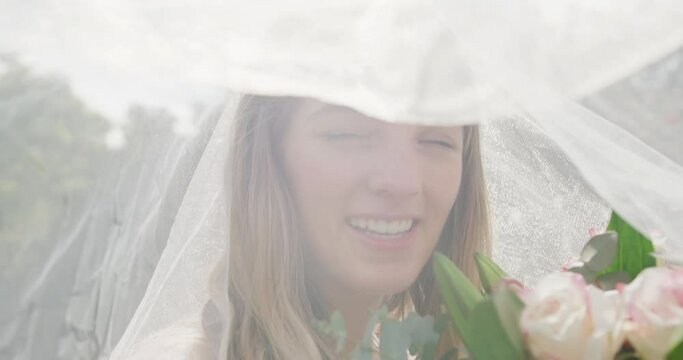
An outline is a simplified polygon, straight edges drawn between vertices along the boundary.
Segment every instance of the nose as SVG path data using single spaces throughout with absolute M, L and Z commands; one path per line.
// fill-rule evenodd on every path
M 395 141 L 378 149 L 374 162 L 373 170 L 370 175 L 368 186 L 372 192 L 380 195 L 394 197 L 411 197 L 421 194 L 423 185 L 423 179 L 418 154 L 414 146 L 407 141 Z

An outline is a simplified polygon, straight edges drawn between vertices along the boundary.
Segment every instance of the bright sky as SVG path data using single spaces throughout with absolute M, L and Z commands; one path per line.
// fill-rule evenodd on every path
M 152 107 L 165 107 L 178 118 L 188 118 L 192 113 L 192 103 L 205 102 L 217 101 L 224 92 L 216 86 L 188 82 L 181 69 L 173 69 L 171 64 L 159 70 L 152 67 L 159 59 L 144 59 L 138 55 L 145 53 L 139 50 L 147 44 L 144 33 L 121 22 L 122 16 L 114 16 L 118 10 L 100 0 L 74 0 L 66 1 L 44 0 L 1 0 L 0 5 L 0 52 L 13 53 L 32 70 L 38 73 L 56 73 L 67 78 L 74 90 L 90 107 L 104 115 L 115 123 L 124 121 L 126 112 L 130 103 L 137 103 Z

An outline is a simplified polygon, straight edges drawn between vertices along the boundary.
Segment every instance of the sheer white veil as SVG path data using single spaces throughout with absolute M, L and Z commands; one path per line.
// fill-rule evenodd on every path
M 80 11 L 106 20 L 94 27 L 126 41 L 125 46 L 113 47 L 116 56 L 95 61 L 117 59 L 121 69 L 140 76 L 178 75 L 182 80 L 227 87 L 231 92 L 220 116 L 208 116 L 198 124 L 201 130 L 192 141 L 167 143 L 145 160 L 145 167 L 155 169 L 150 179 L 164 178 L 164 171 L 179 166 L 166 187 L 143 182 L 117 193 L 129 193 L 145 213 L 132 210 L 122 215 L 125 232 L 106 222 L 84 237 L 76 226 L 57 239 L 64 244 L 75 238 L 94 247 L 102 237 L 109 240 L 102 266 L 80 264 L 80 271 L 98 269 L 92 277 L 65 282 L 88 291 L 61 295 L 67 307 L 64 317 L 75 316 L 81 304 L 98 304 L 81 322 L 93 338 L 62 340 L 61 352 L 119 359 L 130 355 L 141 341 L 184 320 L 202 329 L 202 318 L 224 359 L 230 308 L 226 292 L 209 293 L 207 277 L 229 250 L 229 214 L 228 153 L 231 125 L 240 93 L 313 97 L 332 103 L 344 105 L 385 121 L 443 125 L 480 124 L 483 158 L 490 199 L 493 228 L 493 257 L 512 275 L 528 283 L 559 267 L 579 251 L 593 229 L 601 231 L 612 208 L 655 241 L 662 256 L 679 259 L 683 254 L 683 148 L 665 140 L 672 130 L 683 136 L 683 108 L 679 105 L 683 89 L 683 6 L 672 0 L 614 2 L 521 0 L 512 4 L 502 0 L 303 1 L 187 1 L 147 2 L 103 0 L 80 4 Z M 61 280 L 44 275 L 25 280 L 10 308 L 22 311 Z M 102 194 L 87 211 L 79 224 L 96 219 L 98 210 L 109 209 L 113 200 Z M 140 269 L 146 256 L 153 273 L 144 291 L 128 296 L 129 289 L 143 289 L 152 271 Z M 71 261 L 57 254 L 47 255 L 47 264 Z M 10 331 L 0 334 L 10 346 L 19 346 Z M 158 260 L 142 249 L 157 246 Z M 7 315 L 9 325 L 22 320 Z M 670 123 L 665 120 L 675 115 L 681 117 Z M 174 208 L 164 213 L 162 203 Z M 124 183 L 121 177 L 110 186 Z

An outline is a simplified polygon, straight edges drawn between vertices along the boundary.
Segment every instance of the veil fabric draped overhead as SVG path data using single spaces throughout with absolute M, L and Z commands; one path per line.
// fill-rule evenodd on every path
M 40 299 L 57 293 L 63 310 L 38 315 L 37 323 L 54 323 L 59 358 L 124 357 L 143 339 L 180 321 L 199 323 L 202 308 L 210 298 L 219 310 L 224 331 L 230 318 L 227 294 L 208 294 L 207 279 L 215 264 L 229 253 L 228 188 L 230 127 L 239 93 L 312 97 L 351 108 L 385 121 L 434 125 L 481 124 L 483 157 L 492 213 L 494 258 L 512 275 L 528 283 L 558 268 L 581 249 L 592 229 L 602 230 L 612 208 L 655 241 L 660 252 L 670 258 L 683 258 L 683 148 L 666 138 L 675 129 L 683 136 L 683 75 L 683 5 L 674 0 L 627 1 L 521 0 L 512 4 L 504 0 L 297 1 L 173 1 L 155 2 L 97 0 L 64 5 L 58 17 L 76 12 L 91 19 L 47 36 L 63 39 L 65 48 L 85 54 L 84 61 L 136 77 L 169 79 L 169 84 L 198 84 L 230 90 L 222 115 L 206 118 L 197 124 L 201 131 L 192 140 L 163 142 L 140 152 L 150 155 L 130 163 L 152 171 L 145 180 L 129 185 L 125 171 L 114 181 L 107 182 L 90 207 L 56 240 L 55 251 L 45 255 L 45 268 L 15 284 L 9 312 L 1 317 L 0 348 L 19 358 L 30 358 L 30 339 L 45 336 L 25 323 L 32 311 L 48 306 Z M 105 238 L 108 246 L 99 263 L 88 258 L 88 247 L 100 246 Z M 135 200 L 113 223 L 107 210 L 120 207 L 125 200 Z M 629 120 L 636 111 L 649 121 Z M 645 100 L 653 92 L 664 96 Z M 54 292 L 62 283 L 68 291 Z

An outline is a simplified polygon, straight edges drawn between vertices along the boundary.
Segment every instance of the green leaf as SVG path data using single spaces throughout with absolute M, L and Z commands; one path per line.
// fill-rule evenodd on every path
M 616 272 L 611 272 L 603 274 L 598 276 L 596 280 L 599 286 L 603 290 L 612 290 L 616 289 L 616 285 L 619 283 L 627 284 L 630 280 L 630 276 L 627 272 L 623 271 L 614 271 Z
M 420 345 L 429 344 L 436 344 L 439 339 L 439 335 L 435 330 L 435 322 L 433 317 L 428 315 L 423 317 L 414 312 L 412 312 L 402 321 L 409 332 L 412 344 Z
M 379 354 L 381 359 L 406 359 L 408 353 L 419 354 L 421 359 L 428 360 L 433 360 L 435 356 L 439 335 L 435 330 L 435 321 L 431 315 L 423 316 L 411 311 L 403 320 L 390 319 L 385 306 L 378 310 L 373 313 L 360 348 L 356 351 L 354 359 L 370 359 L 373 354 L 372 345 L 372 333 L 378 323 L 381 327 L 379 342 L 380 347 Z
M 483 296 L 480 291 L 476 288 L 463 272 L 446 256 L 438 252 L 434 253 L 434 264 L 435 268 L 441 275 L 445 275 L 448 281 L 447 284 L 455 290 L 457 290 L 456 298 L 464 309 L 468 312 L 472 310 L 479 302 L 483 300 Z
M 320 332 L 329 336 L 337 340 L 336 348 L 336 352 L 339 353 L 343 350 L 346 340 L 346 332 L 343 317 L 339 311 L 334 311 L 331 316 L 329 321 L 322 321 L 318 320 L 314 321 L 314 325 Z
M 483 296 L 463 273 L 443 254 L 436 252 L 433 257 L 433 266 L 435 277 L 441 297 L 457 331 L 465 346 L 469 348 L 472 338 L 469 328 L 468 320 L 472 311 L 477 304 L 483 301 Z
M 351 357 L 355 360 L 373 360 L 373 336 L 375 328 L 377 324 L 383 322 L 387 318 L 388 312 L 386 306 L 382 306 L 379 310 L 373 311 L 366 327 L 364 335 L 358 348 L 354 351 L 354 355 Z
M 492 298 L 493 302 L 500 324 L 512 346 L 513 346 L 516 352 L 521 357 L 525 352 L 523 337 L 519 323 L 520 317 L 525 305 L 513 290 L 506 286 L 502 286 L 497 289 Z
M 498 265 L 489 258 L 479 253 L 475 253 L 474 257 L 480 279 L 483 287 L 486 294 L 491 294 L 493 288 L 499 281 L 508 276 Z
M 474 359 L 499 360 L 510 360 L 523 359 L 524 353 L 512 343 L 501 322 L 492 299 L 485 299 L 476 306 L 473 311 L 470 318 L 470 328 L 473 334 L 479 334 L 479 336 L 473 336 L 471 346 L 467 348 Z
M 422 360 L 434 360 L 436 355 L 436 349 L 437 345 L 435 344 L 428 344 L 421 347 L 416 347 L 413 352 L 412 348 L 411 346 L 411 350 L 410 354 L 414 356 L 419 355 L 419 359 Z
M 609 231 L 592 237 L 584 247 L 581 253 L 580 260 L 584 262 L 585 267 L 595 272 L 598 272 L 603 270 L 613 263 L 617 255 L 619 248 L 619 242 L 617 233 L 613 231 Z
M 373 357 L 373 352 L 371 348 L 367 348 L 361 347 L 357 349 L 356 350 L 352 358 L 355 360 L 374 360 Z
M 330 330 L 336 335 L 337 341 L 336 348 L 336 352 L 339 353 L 343 350 L 346 340 L 346 331 L 343 317 L 339 311 L 335 311 L 331 316 L 330 323 Z
M 674 348 L 669 351 L 666 357 L 666 360 L 678 360 L 683 359 L 683 341 L 680 341 Z
M 407 359 L 408 349 L 411 343 L 410 335 L 405 326 L 400 321 L 392 319 L 387 319 L 382 322 L 380 337 L 380 351 L 382 358 L 393 359 L 397 360 L 402 359 Z
M 612 216 L 608 225 L 607 230 L 617 231 L 619 240 L 619 248 L 618 255 L 614 262 L 606 269 L 598 274 L 601 275 L 609 272 L 622 271 L 626 271 L 629 275 L 630 280 L 634 279 L 644 268 L 656 266 L 656 260 L 651 254 L 654 250 L 654 246 L 650 240 L 639 232 L 618 215 L 616 212 L 612 212 Z
M 577 266 L 575 267 L 570 268 L 566 271 L 574 272 L 579 274 L 583 276 L 584 279 L 587 284 L 592 284 L 595 280 L 597 276 L 597 274 L 589 269 L 586 268 L 582 266 Z

